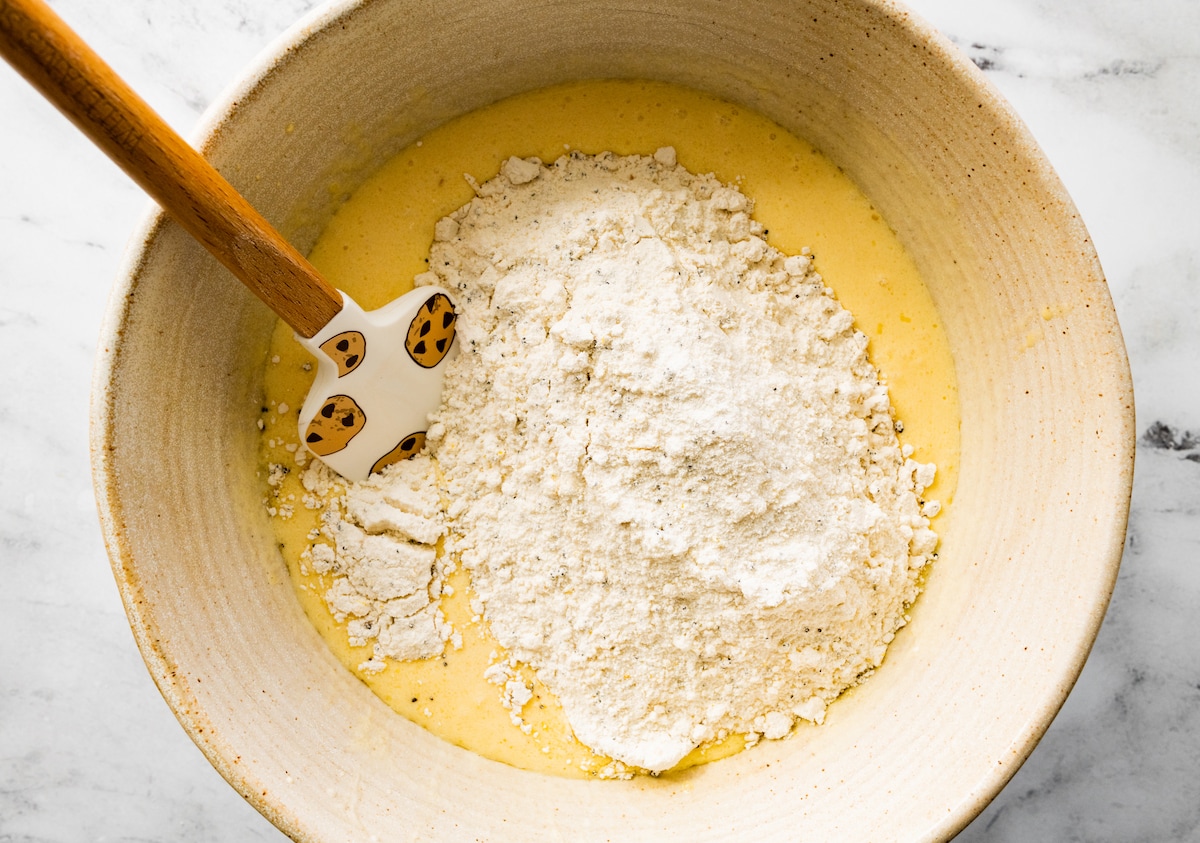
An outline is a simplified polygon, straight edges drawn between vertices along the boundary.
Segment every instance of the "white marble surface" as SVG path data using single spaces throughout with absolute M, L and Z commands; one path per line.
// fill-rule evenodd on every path
M 1200 841 L 1200 408 L 1200 3 L 1190 0 L 987 0 L 915 0 L 913 7 L 965 49 L 1015 105 L 1063 177 L 1092 232 L 1113 291 L 1134 370 L 1139 433 L 1153 429 L 1153 443 L 1140 441 L 1128 544 L 1112 605 L 1084 674 L 1045 738 L 1005 791 L 958 839 L 968 841 Z M 92 355 L 107 294 L 127 237 L 148 201 L 6 66 L 0 66 L 0 404 L 0 801 L 0 842 L 158 840 L 227 841 L 284 839 L 222 780 L 183 733 L 147 676 L 127 626 L 99 536 L 89 478 L 87 422 Z M 53 5 L 177 128 L 188 134 L 203 109 L 260 49 L 313 5 L 312 1 L 60 0 Z

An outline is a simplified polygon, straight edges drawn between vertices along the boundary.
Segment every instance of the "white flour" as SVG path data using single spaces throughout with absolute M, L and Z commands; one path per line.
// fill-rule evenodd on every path
M 371 671 L 383 670 L 387 659 L 422 659 L 442 654 L 446 640 L 459 641 L 438 607 L 446 571 L 437 564 L 435 544 L 446 532 L 435 468 L 430 458 L 420 454 L 362 482 L 343 485 L 344 481 L 318 461 L 313 461 L 301 477 L 306 491 L 305 506 L 315 509 L 324 507 L 321 528 L 311 537 L 315 543 L 301 555 L 302 567 L 334 576 L 324 598 L 336 620 L 346 622 L 351 645 L 363 646 L 374 640 L 373 657 L 359 667 Z
M 661 150 L 654 158 L 568 155 L 549 167 L 513 158 L 473 201 L 437 225 L 429 272 L 417 280 L 457 291 L 459 355 L 447 371 L 443 403 L 427 440 L 448 490 L 448 542 L 469 569 L 486 621 L 511 658 L 529 664 L 560 700 L 578 739 L 598 752 L 651 771 L 667 770 L 698 744 L 734 732 L 782 738 L 797 717 L 821 723 L 826 703 L 878 666 L 917 591 L 916 577 L 937 544 L 918 501 L 934 470 L 911 461 L 897 441 L 887 393 L 865 353 L 867 342 L 803 256 L 786 257 L 765 243 L 741 192 L 675 167 L 673 150 Z M 375 489 L 366 506 L 349 502 L 328 529 L 338 537 L 333 569 L 344 574 L 342 610 L 381 656 L 434 649 L 448 633 L 436 611 L 437 573 L 421 581 L 413 543 L 434 540 L 442 522 Z M 419 535 L 381 513 L 392 505 L 432 525 Z M 403 553 L 376 541 L 400 531 Z M 378 563 L 389 554 L 404 572 L 394 577 Z

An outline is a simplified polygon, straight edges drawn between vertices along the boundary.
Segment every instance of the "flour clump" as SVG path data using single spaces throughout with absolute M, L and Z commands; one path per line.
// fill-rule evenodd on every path
M 458 641 L 458 634 L 448 625 L 438 604 L 448 568 L 438 563 L 436 543 L 447 532 L 434 464 L 428 456 L 417 455 L 359 483 L 346 483 L 317 460 L 310 464 L 301 479 L 310 496 L 305 506 L 321 510 L 321 525 L 311 546 L 300 555 L 303 568 L 333 577 L 324 598 L 335 619 L 347 623 L 348 640 L 352 646 L 373 645 L 373 656 L 359 667 L 371 673 L 384 669 L 388 658 L 403 660 L 423 659 L 442 654 L 447 640 Z
M 497 641 L 556 694 L 578 739 L 600 754 L 655 772 L 669 769 L 699 744 L 737 732 L 778 739 L 800 719 L 821 723 L 827 703 L 878 667 L 917 590 L 917 576 L 937 546 L 920 498 L 934 468 L 916 463 L 898 441 L 887 391 L 867 357 L 867 341 L 815 272 L 810 254 L 786 256 L 768 244 L 741 191 L 677 166 L 673 149 L 649 157 L 569 154 L 550 164 L 512 158 L 467 204 L 437 226 L 429 267 L 417 284 L 439 284 L 455 293 L 461 353 L 446 371 L 443 399 L 426 439 L 449 501 L 445 519 L 423 533 L 381 512 L 374 498 L 344 509 L 353 523 L 334 550 L 355 593 L 393 588 L 399 601 L 414 583 L 351 574 L 356 551 L 374 532 L 408 530 L 406 542 L 420 544 L 445 528 L 448 548 L 468 568 L 484 617 Z

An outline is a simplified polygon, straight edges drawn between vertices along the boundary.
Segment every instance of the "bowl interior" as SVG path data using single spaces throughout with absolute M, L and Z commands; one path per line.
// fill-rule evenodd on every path
M 175 226 L 154 216 L 139 235 L 111 307 L 96 376 L 93 439 L 97 494 L 115 573 L 147 665 L 184 727 L 223 775 L 279 827 L 299 840 L 334 840 L 356 835 L 439 840 L 644 839 L 946 839 L 969 821 L 1012 775 L 1044 731 L 1080 671 L 1111 593 L 1122 546 L 1132 471 L 1132 397 L 1124 348 L 1095 252 L 1069 198 L 1022 126 L 969 62 L 897 5 L 861 0 L 770 0 L 735 5 L 715 0 L 629 4 L 568 0 L 549 3 L 369 0 L 326 8 L 280 41 L 213 118 L 204 142 L 210 159 L 302 249 L 308 248 L 340 199 L 390 154 L 452 116 L 523 90 L 577 78 L 654 78 L 699 88 L 760 111 L 818 146 L 850 174 L 898 233 L 923 272 L 951 343 L 960 389 L 963 452 L 954 515 L 915 620 L 895 641 L 883 670 L 832 708 L 827 724 L 672 779 L 596 782 L 557 779 L 508 768 L 446 744 L 393 713 L 333 659 L 295 601 L 264 510 L 254 466 L 263 357 L 274 318 Z

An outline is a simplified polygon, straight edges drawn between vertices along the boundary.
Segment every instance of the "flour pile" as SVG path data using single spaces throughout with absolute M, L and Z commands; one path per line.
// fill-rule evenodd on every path
M 551 164 L 510 158 L 499 176 L 476 189 L 477 198 L 438 224 L 428 272 L 417 279 L 456 292 L 460 354 L 447 370 L 443 402 L 427 437 L 449 499 L 447 547 L 470 571 L 480 611 L 497 640 L 556 693 L 579 740 L 600 753 L 653 772 L 669 769 L 697 745 L 733 733 L 782 738 L 799 718 L 821 723 L 827 703 L 879 665 L 917 590 L 917 576 L 937 545 L 919 500 L 934 468 L 913 462 L 897 440 L 887 392 L 866 355 L 866 342 L 805 255 L 786 257 L 766 243 L 742 192 L 679 167 L 669 147 L 651 157 L 570 154 Z

